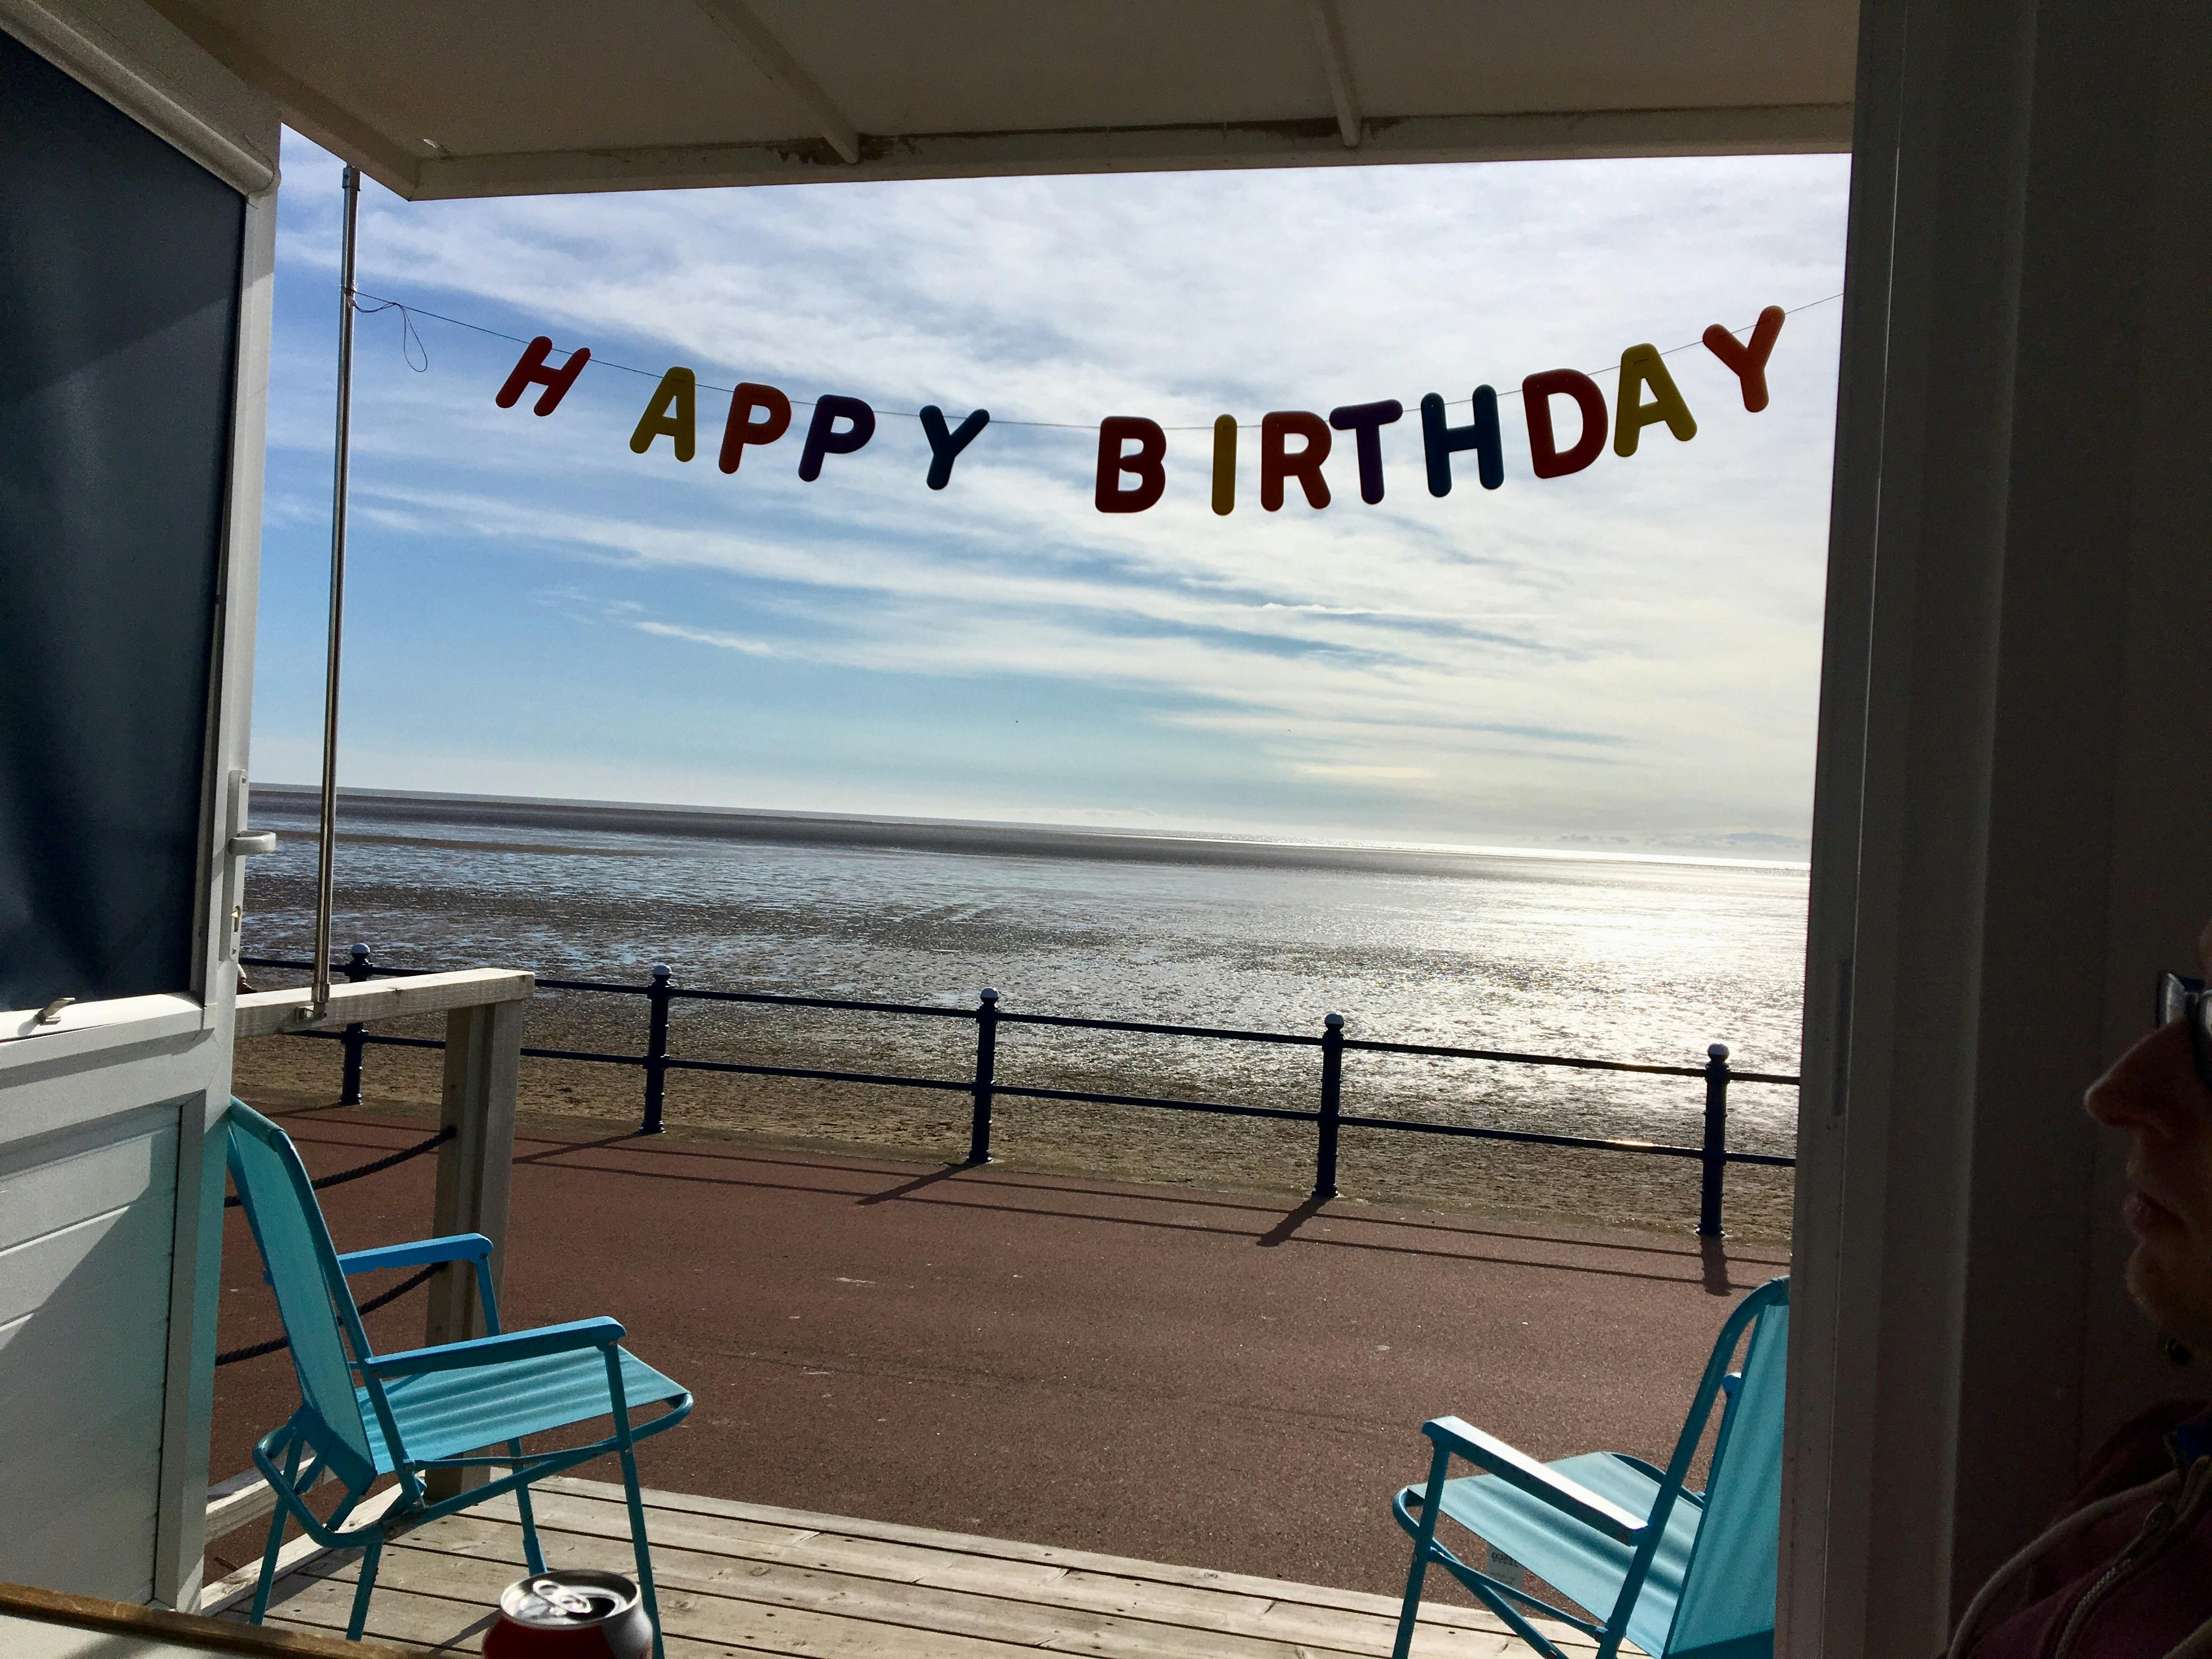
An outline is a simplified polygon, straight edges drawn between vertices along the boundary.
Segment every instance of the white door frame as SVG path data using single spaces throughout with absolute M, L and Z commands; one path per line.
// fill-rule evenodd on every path
M 2212 265 L 2212 163 L 2197 117 L 2212 58 L 2212 15 L 2179 0 L 1864 0 L 1824 665 L 1807 978 L 1780 1650 L 1794 1656 L 1936 1652 L 1972 1589 L 2065 1498 L 2086 1456 L 2123 1418 L 2158 1396 L 2203 1392 L 2203 1376 L 2176 1374 L 2118 1286 L 2120 1149 L 2080 1111 L 2084 1086 L 2146 1028 L 2154 972 L 2185 966 L 2212 898 L 2212 575 L 2203 527 L 2212 514 L 2212 410 L 2192 380 L 2207 345 L 2203 271 Z
M 232 913 L 241 899 L 242 863 L 229 847 L 245 820 L 273 282 L 279 125 L 274 106 L 146 8 L 128 0 L 0 0 L 0 27 L 240 191 L 246 202 L 225 522 L 222 532 L 200 836 L 203 900 L 198 921 L 194 985 L 177 993 L 72 1006 L 45 1026 L 31 1025 L 32 1011 L 0 1012 L 0 1152 L 36 1163 L 41 1146 L 59 1146 L 158 1105 L 179 1112 L 174 1213 L 154 1556 L 144 1576 L 155 1601 L 196 1606 L 202 1566 L 222 1211 L 220 1127 L 229 1096 L 236 940 Z M 15 1492 L 10 1504 L 36 1504 L 39 1493 Z

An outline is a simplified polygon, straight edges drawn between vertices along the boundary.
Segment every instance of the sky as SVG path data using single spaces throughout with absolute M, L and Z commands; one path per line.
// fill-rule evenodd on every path
M 1815 156 L 1476 164 L 812 185 L 409 204 L 363 181 L 359 289 L 410 306 L 358 319 L 339 778 L 347 786 L 1422 843 L 1802 859 L 1809 816 L 1848 158 Z M 310 782 L 319 775 L 341 215 L 338 163 L 288 132 L 280 206 L 252 769 L 263 782 Z M 1664 349 L 1697 436 L 1646 427 L 1636 455 L 1534 479 L 1516 388 L 1534 371 L 1585 369 L 1613 403 L 1620 352 L 1642 343 Z M 1382 432 L 1385 498 L 1364 504 L 1348 433 L 1326 462 L 1331 505 L 1260 508 L 1260 416 L 1387 399 L 1407 411 Z M 717 469 L 727 388 L 742 380 L 863 398 L 879 412 L 874 439 L 799 479 L 805 405 L 787 437 Z M 1425 488 L 1419 398 L 1465 399 L 1483 382 L 1501 392 L 1506 482 L 1485 491 L 1464 453 L 1446 497 Z M 1103 515 L 1093 504 L 1099 420 L 1121 414 L 1169 427 L 1164 498 L 1144 514 Z M 541 333 L 593 359 L 550 416 L 495 404 L 523 339 Z M 1742 335 L 1766 305 L 1793 307 L 1769 363 L 1770 406 L 1754 415 L 1701 334 L 1716 321 Z M 699 377 L 697 458 L 629 445 L 662 371 L 678 365 Z M 934 492 L 919 407 L 994 418 Z M 1212 420 L 1242 422 L 1236 510 L 1211 511 Z

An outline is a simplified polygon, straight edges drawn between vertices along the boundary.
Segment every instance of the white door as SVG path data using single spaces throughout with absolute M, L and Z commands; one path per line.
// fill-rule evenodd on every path
M 94 0 L 0 0 L 0 1579 L 174 1606 L 198 1598 L 223 1192 L 218 1129 L 228 1092 L 252 661 L 277 148 L 274 111 L 146 8 Z

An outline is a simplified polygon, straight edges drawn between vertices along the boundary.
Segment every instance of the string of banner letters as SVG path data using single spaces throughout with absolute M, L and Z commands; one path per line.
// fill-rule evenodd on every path
M 1597 380 L 1580 370 L 1559 368 L 1527 375 L 1519 387 L 1534 477 L 1553 480 L 1587 470 L 1607 446 L 1621 459 L 1635 456 L 1647 428 L 1659 425 L 1678 443 L 1694 438 L 1698 425 L 1660 350 L 1646 343 L 1622 351 L 1612 410 Z M 1294 483 L 1310 508 L 1327 508 L 1334 499 L 1323 470 L 1340 434 L 1350 434 L 1362 501 L 1372 506 L 1385 499 L 1381 431 L 1407 415 L 1401 400 L 1383 399 L 1329 410 L 1269 411 L 1259 422 L 1259 496 L 1263 511 L 1281 511 Z M 1480 488 L 1498 489 L 1506 479 L 1498 392 L 1487 383 L 1474 389 L 1469 420 L 1454 424 L 1441 393 L 1427 393 L 1418 404 L 1428 491 L 1440 498 L 1452 490 L 1455 457 L 1471 453 Z M 1095 504 L 1101 514 L 1139 514 L 1158 502 L 1166 489 L 1166 428 L 1147 416 L 1109 416 L 1098 422 Z M 744 380 L 732 391 L 716 462 L 723 474 L 738 474 L 748 452 L 763 450 L 786 438 L 794 423 L 794 399 L 775 386 Z M 647 456 L 661 443 L 682 464 L 697 455 L 699 381 L 690 368 L 672 367 L 661 375 L 629 440 L 633 453 Z M 814 399 L 799 444 L 798 477 L 817 482 L 830 458 L 851 456 L 866 447 L 877 432 L 878 411 L 859 397 L 827 392 Z M 1745 339 L 1719 323 L 1706 328 L 1700 343 L 1735 375 L 1745 410 L 1756 414 L 1769 406 L 1766 368 L 1788 313 L 1772 305 L 1762 311 Z M 534 415 L 552 416 L 592 359 L 589 347 L 573 347 L 557 365 L 550 336 L 532 337 L 495 395 L 497 406 L 511 410 L 535 386 Z M 933 491 L 949 487 L 956 464 L 992 423 L 989 410 L 977 408 L 954 422 L 933 404 L 917 411 L 932 456 L 924 482 Z M 1212 510 L 1225 517 L 1237 508 L 1240 423 L 1225 413 L 1212 424 Z M 1571 404 L 1579 422 L 1572 443 L 1563 443 L 1553 408 Z

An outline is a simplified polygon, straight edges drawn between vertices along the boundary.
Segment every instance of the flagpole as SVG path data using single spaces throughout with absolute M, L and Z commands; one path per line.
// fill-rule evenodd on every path
M 359 177 L 356 168 L 348 165 L 343 172 L 343 213 L 330 591 L 323 738 L 318 879 L 312 1006 L 315 1018 L 325 1012 L 330 997 L 337 738 L 347 519 L 351 380 L 356 292 L 356 264 Z

